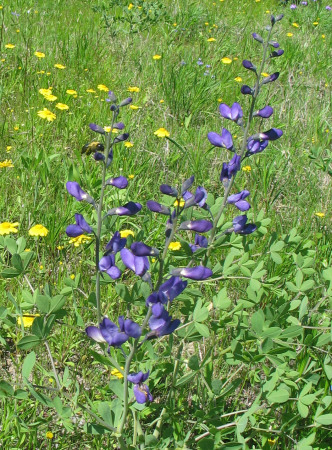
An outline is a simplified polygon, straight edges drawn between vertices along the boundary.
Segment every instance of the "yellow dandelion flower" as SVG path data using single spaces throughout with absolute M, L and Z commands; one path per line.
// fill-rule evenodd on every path
M 87 89 L 86 92 L 91 93 L 96 93 L 96 91 L 92 89 Z
M 104 129 L 104 131 L 108 133 L 111 132 L 112 129 L 111 126 L 105 126 Z
M 129 141 L 126 141 L 124 144 L 124 145 L 126 148 L 130 148 L 133 147 L 134 144 Z
M 130 10 L 134 8 L 134 6 L 131 2 L 128 6 L 128 10 Z
M 5 48 L 10 49 L 16 48 L 15 47 L 15 45 L 13 44 L 9 44 L 11 43 L 7 44 L 6 43 Z
M 44 98 L 49 101 L 52 102 L 58 99 L 57 98 L 55 95 L 51 94 L 46 94 L 48 95 L 44 95 Z
M 17 319 L 17 323 L 20 327 L 23 321 L 23 327 L 27 328 L 31 327 L 36 316 L 37 317 L 41 315 L 39 314 L 26 314 L 22 315 L 22 320 L 20 316 Z
M 50 111 L 46 108 L 45 108 L 42 110 L 37 112 L 37 115 L 43 119 L 45 119 L 50 122 L 51 122 L 56 119 L 56 115 Z
M 229 57 L 225 57 L 221 59 L 221 62 L 224 64 L 230 64 L 232 63 L 232 59 L 228 58 Z
M 155 134 L 156 136 L 162 138 L 171 136 L 170 135 L 170 133 L 164 128 L 160 128 L 154 132 L 154 136 Z
M 75 275 L 73 274 L 71 274 L 70 277 L 73 281 L 75 279 Z
M 290 32 L 285 35 L 288 37 L 292 37 L 293 35 L 293 33 L 290 33 Z
M 313 25 L 317 26 L 319 23 L 320 22 L 313 22 Z
M 58 64 L 58 63 L 53 66 L 56 68 L 62 70 L 66 68 L 67 67 L 61 64 Z
M 133 110 L 137 110 L 142 108 L 136 105 L 130 105 L 129 108 Z
M 30 236 L 42 237 L 46 237 L 49 231 L 47 228 L 40 224 L 38 224 L 30 228 L 29 233 Z
M 169 249 L 173 251 L 177 251 L 181 249 L 181 243 L 176 241 L 177 242 L 171 242 L 169 245 Z
M 51 440 L 52 438 L 53 440 L 54 435 L 51 431 L 47 431 L 46 436 L 46 438 Z
M 23 251 L 28 252 L 32 251 L 31 250 L 30 248 L 27 248 Z
M 321 36 L 324 40 L 326 36 L 325 35 L 325 34 L 322 34 Z
M 179 202 L 179 200 L 175 200 L 174 205 L 173 203 L 174 207 L 176 207 L 180 206 L 182 208 L 184 206 L 185 202 L 182 198 Z
M 19 126 L 14 126 L 14 131 L 18 131 L 19 130 Z
M 12 148 L 12 146 L 7 146 L 6 148 L 6 152 L 9 153 Z
M 177 23 L 173 23 L 173 26 L 176 27 L 177 25 Z
M 268 439 L 268 443 L 271 445 L 274 445 L 276 443 L 276 439 L 270 439 L 272 438 Z
M 40 59 L 45 57 L 45 54 L 42 52 L 37 51 L 33 53 L 35 54 L 34 55 L 38 58 Z
M 129 86 L 127 90 L 130 92 L 136 92 L 136 93 L 140 92 L 140 88 L 136 86 Z
M 316 212 L 315 215 L 316 216 L 320 218 L 324 218 L 325 217 L 325 213 L 321 212 Z
M 4 235 L 18 232 L 17 228 L 19 224 L 18 222 L 13 223 L 7 222 L 4 222 L 0 223 L 0 235 Z
M 209 24 L 209 22 L 205 22 L 205 25 L 208 26 Z
M 162 99 L 161 98 L 160 103 L 164 103 L 164 100 Z
M 77 95 L 77 91 L 72 89 L 68 89 L 67 91 L 66 89 L 66 93 L 70 95 Z
M 65 104 L 61 103 L 57 103 L 55 106 L 57 109 L 62 110 L 68 110 L 69 108 L 69 106 Z
M 13 168 L 14 166 L 11 159 L 5 159 L 4 161 L 0 161 L 0 168 Z
M 121 238 L 126 238 L 130 235 L 134 237 L 135 235 L 135 233 L 131 230 L 128 229 L 120 231 L 120 234 Z
M 242 171 L 247 172 L 251 172 L 252 168 L 251 170 L 251 166 L 247 165 L 243 167 L 242 170 Z
M 222 98 L 218 98 L 217 100 L 218 102 L 222 102 Z
M 69 243 L 75 245 L 73 246 L 78 247 L 84 243 L 90 241 L 92 238 L 83 234 L 76 237 L 71 238 L 69 241 Z
M 106 85 L 100 84 L 96 87 L 101 91 L 103 91 L 108 92 L 109 90 L 109 89 Z
M 154 60 L 158 60 L 162 58 L 162 56 L 157 54 L 156 53 L 153 57 Z
M 118 379 L 122 379 L 124 377 L 120 371 L 117 369 L 115 368 L 111 370 L 111 375 L 117 377 Z M 123 369 L 123 367 L 120 368 Z
M 214 42 L 217 40 L 215 38 L 211 37 L 207 39 L 207 42 Z
M 128 177 L 129 179 L 133 179 L 135 175 L 133 174 L 129 174 Z
M 262 71 L 261 76 L 266 77 L 270 76 L 269 75 L 268 73 L 264 72 L 263 73 Z
M 297 28 L 299 28 L 299 24 L 298 24 L 295 22 L 291 24 L 293 25 L 293 26 Z
M 242 82 L 242 78 L 238 76 L 239 77 L 237 77 L 233 79 L 237 82 Z

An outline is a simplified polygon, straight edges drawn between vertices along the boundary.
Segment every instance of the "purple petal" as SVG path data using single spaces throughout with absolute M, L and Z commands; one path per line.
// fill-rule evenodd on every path
M 233 219 L 233 227 L 235 232 L 237 232 L 244 228 L 245 225 L 248 219 L 246 215 L 239 215 Z
M 124 322 L 124 331 L 127 335 L 136 339 L 140 337 L 142 333 L 141 327 L 136 323 L 133 321 L 129 319 L 126 319 Z
M 179 269 L 174 269 L 172 270 L 172 274 L 177 275 L 183 276 L 183 277 L 195 280 L 204 280 L 212 276 L 213 274 L 212 270 L 203 266 L 197 266 L 195 267 Z
M 106 181 L 106 185 L 111 185 L 116 187 L 120 189 L 124 189 L 128 186 L 128 182 L 127 178 L 123 176 L 121 176 L 114 178 L 110 178 Z
M 135 257 L 128 249 L 124 248 L 120 251 L 120 255 L 123 262 L 125 266 L 133 271 L 135 271 Z
M 118 267 L 114 265 L 115 266 L 110 267 L 106 272 L 113 280 L 117 279 L 121 276 L 121 272 L 118 268 Z
M 190 230 L 202 233 L 209 231 L 213 226 L 212 222 L 207 220 L 197 220 L 195 221 L 186 221 L 181 223 L 179 229 L 182 230 Z
M 238 201 L 233 204 L 241 211 L 245 211 L 249 210 L 251 206 L 250 205 L 247 201 L 243 200 Z
M 263 118 L 269 118 L 273 113 L 273 109 L 272 107 L 268 105 L 263 108 L 259 110 L 254 113 L 254 116 L 259 116 Z
M 232 120 L 231 109 L 227 104 L 222 103 L 222 104 L 219 105 L 219 111 L 222 117 Z
M 94 326 L 90 326 L 85 329 L 86 334 L 92 339 L 97 342 L 106 342 L 99 328 L 98 328 Z
M 116 129 L 121 130 L 125 128 L 125 127 L 124 123 L 120 122 L 113 124 L 113 128 Z
M 116 324 L 115 324 L 107 318 L 105 317 L 100 324 L 99 328 L 104 339 L 111 345 L 111 339 L 114 333 L 118 332 L 118 328 Z
M 215 132 L 209 132 L 207 136 L 211 144 L 217 147 L 223 147 L 223 141 L 221 135 Z
M 75 214 L 75 216 L 76 224 L 84 231 L 89 234 L 90 233 L 92 233 L 92 229 L 85 220 L 83 216 L 80 214 Z
M 253 95 L 253 90 L 247 85 L 242 85 L 241 89 L 241 93 L 244 95 Z
M 115 263 L 115 258 L 113 254 L 109 254 L 111 255 L 103 256 L 101 259 L 99 263 L 99 269 L 102 271 L 106 271 L 112 267 Z
M 159 252 L 158 250 L 147 245 L 142 242 L 135 242 L 131 245 L 131 249 L 134 255 L 137 256 L 155 256 L 159 254 Z
M 75 237 L 79 236 L 83 234 L 83 231 L 79 226 L 75 225 L 72 224 L 72 225 L 67 226 L 66 230 L 66 234 L 70 237 Z
M 153 398 L 151 394 L 150 393 L 148 386 L 144 384 L 135 384 L 133 388 L 134 393 L 137 403 L 143 404 L 147 402 L 148 401 L 153 401 Z
M 92 123 L 90 123 L 89 126 L 91 130 L 100 134 L 105 134 L 105 130 L 103 128 L 96 124 Z
M 146 203 L 146 204 L 148 208 L 150 211 L 166 215 L 170 215 L 170 210 L 169 208 L 154 201 L 150 200 Z
M 120 332 L 117 332 L 112 335 L 110 342 L 108 342 L 110 346 L 118 347 L 120 346 L 130 338 L 124 333 Z
M 163 183 L 160 187 L 160 190 L 163 194 L 168 195 L 173 197 L 177 197 L 178 195 L 178 191 L 176 189 L 171 186 L 164 184 Z
M 79 201 L 87 200 L 88 201 L 89 196 L 86 192 L 82 190 L 80 186 L 77 182 L 72 182 L 70 181 L 66 183 L 66 188 L 69 194 L 76 198 Z

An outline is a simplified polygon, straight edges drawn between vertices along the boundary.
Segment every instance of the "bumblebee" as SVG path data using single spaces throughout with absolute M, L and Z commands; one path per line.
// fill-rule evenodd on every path
M 99 152 L 103 152 L 104 150 L 104 145 L 101 143 L 97 141 L 93 141 L 90 143 L 86 144 L 82 147 L 81 152 L 82 156 L 84 154 L 89 155 L 92 153 Z

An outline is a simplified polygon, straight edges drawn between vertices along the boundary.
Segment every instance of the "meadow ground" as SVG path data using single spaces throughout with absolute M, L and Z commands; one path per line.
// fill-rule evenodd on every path
M 185 341 L 179 355 L 182 365 L 177 395 L 166 399 L 167 377 L 160 374 L 153 379 L 156 401 L 140 412 L 143 430 L 152 429 L 164 403 L 169 405 L 168 427 L 156 441 L 145 438 L 146 448 L 323 448 L 331 448 L 330 390 L 332 371 L 329 334 L 331 311 L 331 119 L 331 12 L 326 1 L 310 1 L 293 9 L 277 0 L 171 1 L 42 0 L 29 4 L 24 0 L 2 2 L 0 13 L 0 91 L 1 107 L 0 130 L 0 270 L 10 267 L 10 252 L 1 223 L 18 223 L 10 237 L 24 239 L 14 253 L 32 254 L 28 272 L 17 277 L 0 276 L 1 378 L 16 388 L 22 387 L 21 365 L 28 352 L 16 347 L 26 329 L 17 324 L 17 314 L 38 312 L 31 294 L 38 289 L 46 295 L 64 294 L 66 314 L 58 318 L 49 343 L 68 395 L 75 397 L 75 379 L 81 387 L 74 407 L 65 411 L 66 404 L 49 407 L 30 392 L 14 399 L 0 386 L 3 422 L 0 431 L 0 448 L 99 448 L 116 445 L 114 436 L 89 425 L 83 403 L 94 409 L 96 400 L 106 402 L 112 393 L 104 387 L 111 376 L 104 360 L 94 360 L 89 348 L 94 348 L 83 333 L 86 324 L 96 323 L 93 299 L 94 247 L 89 240 L 75 246 L 64 232 L 78 211 L 92 224 L 96 213 L 73 201 L 65 189 L 67 180 L 76 181 L 90 193 L 100 190 L 100 169 L 93 157 L 81 154 L 82 146 L 96 139 L 88 123 L 110 126 L 110 113 L 106 100 L 109 89 L 121 100 L 131 95 L 133 102 L 120 113 L 130 140 L 116 146 L 111 173 L 129 178 L 128 190 L 106 194 L 107 209 L 130 200 L 142 202 L 160 197 L 159 184 L 176 185 L 195 173 L 195 185 L 203 185 L 214 199 L 224 194 L 219 178 L 222 164 L 230 158 L 226 149 L 212 148 L 206 134 L 227 125 L 237 146 L 242 137 L 235 124 L 220 120 L 218 104 L 239 102 L 247 112 L 250 100 L 239 92 L 243 84 L 253 84 L 252 74 L 241 65 L 244 58 L 258 64 L 261 58 L 259 43 L 252 38 L 252 32 L 262 33 L 272 14 L 285 14 L 273 37 L 286 52 L 267 63 L 265 73 L 280 72 L 279 80 L 264 87 L 257 106 L 273 105 L 273 117 L 252 124 L 253 132 L 274 127 L 284 130 L 282 138 L 272 142 L 264 152 L 247 159 L 233 191 L 250 190 L 251 220 L 260 224 L 258 232 L 240 242 L 229 240 L 219 248 L 213 267 L 221 280 L 209 283 L 200 290 L 193 282 L 191 294 L 183 298 L 177 317 L 192 317 L 192 298 L 201 302 L 204 318 L 195 321 L 209 330 L 196 325 L 191 343 Z M 151 245 L 162 248 L 163 222 L 146 213 L 136 217 L 121 217 L 116 229 L 130 229 Z M 113 283 L 102 284 L 102 311 L 112 319 L 132 308 L 137 319 L 144 302 L 129 306 L 121 299 L 124 292 Z M 298 327 L 286 352 L 274 349 L 281 359 L 273 361 L 270 338 L 280 338 L 276 330 L 264 336 L 260 322 L 276 328 Z M 43 345 L 34 349 L 37 355 L 33 384 L 54 387 L 54 376 Z M 242 423 L 227 419 L 227 414 L 247 410 L 261 394 L 265 411 Z M 229 264 L 237 264 L 237 272 L 227 272 L 224 260 L 228 248 L 236 249 Z M 40 223 L 49 230 L 45 237 L 32 237 L 28 230 Z M 169 357 L 176 355 L 172 348 L 163 355 L 159 367 L 169 374 Z M 189 260 L 184 248 L 173 252 L 175 265 Z M 167 347 L 149 347 L 151 362 Z M 226 301 L 220 305 L 214 296 L 221 289 L 227 289 Z M 133 287 L 135 279 L 126 272 L 120 285 Z M 154 132 L 160 128 L 168 129 L 171 139 L 159 138 Z M 227 210 L 224 221 L 231 221 L 235 211 Z M 275 398 L 287 391 L 287 398 L 281 402 Z M 300 403 L 301 393 L 312 397 Z M 262 360 L 262 349 L 272 358 Z M 212 313 L 205 318 L 205 307 Z M 319 422 L 319 415 L 330 416 Z

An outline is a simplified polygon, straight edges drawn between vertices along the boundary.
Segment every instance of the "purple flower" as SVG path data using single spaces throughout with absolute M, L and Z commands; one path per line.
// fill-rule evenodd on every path
M 121 235 L 119 231 L 116 231 L 111 239 L 107 244 L 106 247 L 106 251 L 108 253 L 106 254 L 111 253 L 115 254 L 124 248 L 126 244 L 126 238 L 121 238 Z
M 270 45 L 275 48 L 279 48 L 280 46 L 280 44 L 278 42 L 274 41 L 270 41 L 268 42 L 269 44 Z
M 252 115 L 257 116 L 259 116 L 263 118 L 269 118 L 273 113 L 273 109 L 272 107 L 268 105 L 261 109 L 257 111 Z
M 93 158 L 97 161 L 105 160 L 105 158 L 104 154 L 103 154 L 99 152 L 95 152 L 93 156 Z
M 147 334 L 146 339 L 150 339 L 171 334 L 179 326 L 180 322 L 178 319 L 172 320 L 172 318 L 161 303 L 156 303 L 152 305 L 152 316 L 149 321 L 149 326 L 152 331 Z
M 185 209 L 192 206 L 196 205 L 202 208 L 205 208 L 206 204 L 207 195 L 207 191 L 201 186 L 198 186 L 196 190 L 195 195 L 191 194 L 191 192 L 187 191 L 183 193 L 183 196 L 182 196 L 185 201 L 185 205 L 184 207 Z
M 195 221 L 185 221 L 180 224 L 179 230 L 191 230 L 199 233 L 203 233 L 209 231 L 213 226 L 212 222 L 207 220 L 197 220 Z
M 324 8 L 329 11 L 332 9 L 329 5 L 328 5 Z
M 280 129 L 274 128 L 269 129 L 269 130 L 262 133 L 258 133 L 250 137 L 249 140 L 254 139 L 254 140 L 257 139 L 273 141 L 278 139 L 283 135 L 283 131 Z
M 247 85 L 242 85 L 241 89 L 241 93 L 244 95 L 253 95 L 253 90 Z
M 304 6 L 307 6 L 308 4 L 308 2 L 307 1 L 303 1 L 300 3 Z
M 134 384 L 133 390 L 137 402 L 141 404 L 145 403 L 148 401 L 153 401 L 153 398 L 151 394 L 147 385 L 142 383 L 147 379 L 149 375 L 149 370 L 148 372 L 144 374 L 144 373 L 140 371 L 141 372 L 129 374 L 127 378 L 128 380 Z
M 155 248 L 153 248 L 147 245 L 142 242 L 134 242 L 131 246 L 132 253 L 136 256 L 156 256 L 159 254 L 159 250 Z
M 141 327 L 136 323 L 130 320 L 131 319 L 124 320 L 123 316 L 120 316 L 118 320 L 120 328 L 106 317 L 102 321 L 99 325 L 99 328 L 94 326 L 90 326 L 86 328 L 86 334 L 91 338 L 97 342 L 107 342 L 110 346 L 119 347 L 131 337 L 138 339 L 141 335 Z
M 155 303 L 160 303 L 165 304 L 169 301 L 171 302 L 175 298 L 183 292 L 187 285 L 187 281 L 183 281 L 178 277 L 173 276 L 162 284 L 157 292 L 153 292 L 146 300 L 146 305 L 149 306 Z
M 115 264 L 115 258 L 114 254 L 109 254 L 107 255 L 102 257 L 100 261 L 99 262 L 99 267 L 100 271 L 105 272 L 113 279 L 117 279 L 121 276 L 121 272 Z
M 128 180 L 123 176 L 118 176 L 120 177 L 110 178 L 108 179 L 105 184 L 114 186 L 120 189 L 125 189 L 128 185 Z
M 230 162 L 228 163 L 223 163 L 222 169 L 220 177 L 221 182 L 227 187 L 228 183 L 228 182 L 231 178 L 233 176 L 240 170 L 241 164 L 241 158 L 239 155 L 235 154 L 234 155 Z
M 100 126 L 94 123 L 90 123 L 89 126 L 91 130 L 103 135 L 105 134 L 105 130 Z
M 132 102 L 132 98 L 130 97 L 128 97 L 119 104 L 119 107 L 122 107 L 127 105 L 131 103 Z
M 197 62 L 197 65 L 201 66 L 204 65 L 204 64 L 201 59 L 200 57 Z
M 263 43 L 264 42 L 262 37 L 258 34 L 256 33 L 252 33 L 252 37 L 257 41 L 261 43 Z
M 123 122 L 117 122 L 119 123 L 114 123 L 113 126 L 114 129 L 122 130 L 126 127 L 125 126 Z
M 250 208 L 250 204 L 245 200 L 243 200 L 251 194 L 248 190 L 244 190 L 236 194 L 234 194 L 228 197 L 227 201 L 229 204 L 233 204 L 241 211 L 246 211 Z
M 177 268 L 172 270 L 171 274 L 176 276 L 180 276 L 191 279 L 196 280 L 204 280 L 212 276 L 213 274 L 212 270 L 203 266 L 195 266 L 197 267 L 183 268 Z
M 242 215 L 235 217 L 233 220 L 233 231 L 236 233 L 245 235 L 253 233 L 257 228 L 256 225 L 252 224 L 246 224 L 248 219 L 246 215 Z
M 129 202 L 123 206 L 117 207 L 110 209 L 107 213 L 107 215 L 111 215 L 128 216 L 134 215 L 140 211 L 142 207 L 143 206 L 139 203 Z
M 282 49 L 278 49 L 277 51 L 273 51 L 270 55 L 270 58 L 277 57 L 278 57 L 284 54 L 284 50 Z
M 224 127 L 222 130 L 222 134 L 220 135 L 217 133 L 213 132 L 209 132 L 207 136 L 211 144 L 217 147 L 225 148 L 231 150 L 233 149 L 233 142 L 231 133 L 226 129 Z
M 297 8 L 297 5 L 295 4 L 291 4 L 290 6 L 290 10 L 291 9 L 293 10 Z
M 243 67 L 249 70 L 256 72 L 256 66 L 253 65 L 251 61 L 247 60 L 243 60 L 242 63 Z
M 91 204 L 91 203 L 95 203 L 91 196 L 81 189 L 80 185 L 76 182 L 72 182 L 70 181 L 66 183 L 66 188 L 69 194 L 76 198 L 79 201 L 86 201 Z
M 254 154 L 262 152 L 267 146 L 268 144 L 268 140 L 264 140 L 262 141 L 255 139 L 249 138 L 247 143 L 247 147 L 248 151 L 247 150 L 246 155 L 247 157 Z
M 66 234 L 70 237 L 76 237 L 81 235 L 85 232 L 87 233 L 91 233 L 93 232 L 91 228 L 87 223 L 81 214 L 75 214 L 75 217 L 76 225 L 69 225 L 66 229 Z
M 207 248 L 208 246 L 208 242 L 207 237 L 196 234 L 195 237 L 195 244 L 189 244 L 191 249 L 193 253 L 199 249 L 202 248 Z
M 171 186 L 164 184 L 163 183 L 160 187 L 160 191 L 164 194 L 169 196 L 176 197 L 178 196 L 178 192 L 177 189 L 176 189 Z
M 123 134 L 117 135 L 114 140 L 113 143 L 116 144 L 120 142 L 122 142 L 128 139 L 129 137 L 129 133 L 125 133 Z
M 116 96 L 113 91 L 109 91 L 108 94 L 108 98 L 105 100 L 108 102 L 116 102 L 117 100 Z
M 230 107 L 222 102 L 219 107 L 219 111 L 222 116 L 223 117 L 231 120 L 237 122 L 243 117 L 242 107 L 236 102 Z
M 183 182 L 181 189 L 181 195 L 182 195 L 189 189 L 190 189 L 194 181 L 194 175 L 192 175 L 192 176 Z
M 150 200 L 146 203 L 146 205 L 150 211 L 166 215 L 170 215 L 170 210 L 169 208 L 154 201 Z
M 261 83 L 262 85 L 265 84 L 272 82 L 273 82 L 278 79 L 279 75 L 279 72 L 276 72 L 272 74 L 267 77 L 264 78 Z
M 141 277 L 146 273 L 150 266 L 149 267 L 149 262 L 147 257 L 145 256 L 136 256 L 129 250 L 125 248 L 123 248 L 120 252 L 121 258 L 125 266 L 134 272 L 139 276 Z

